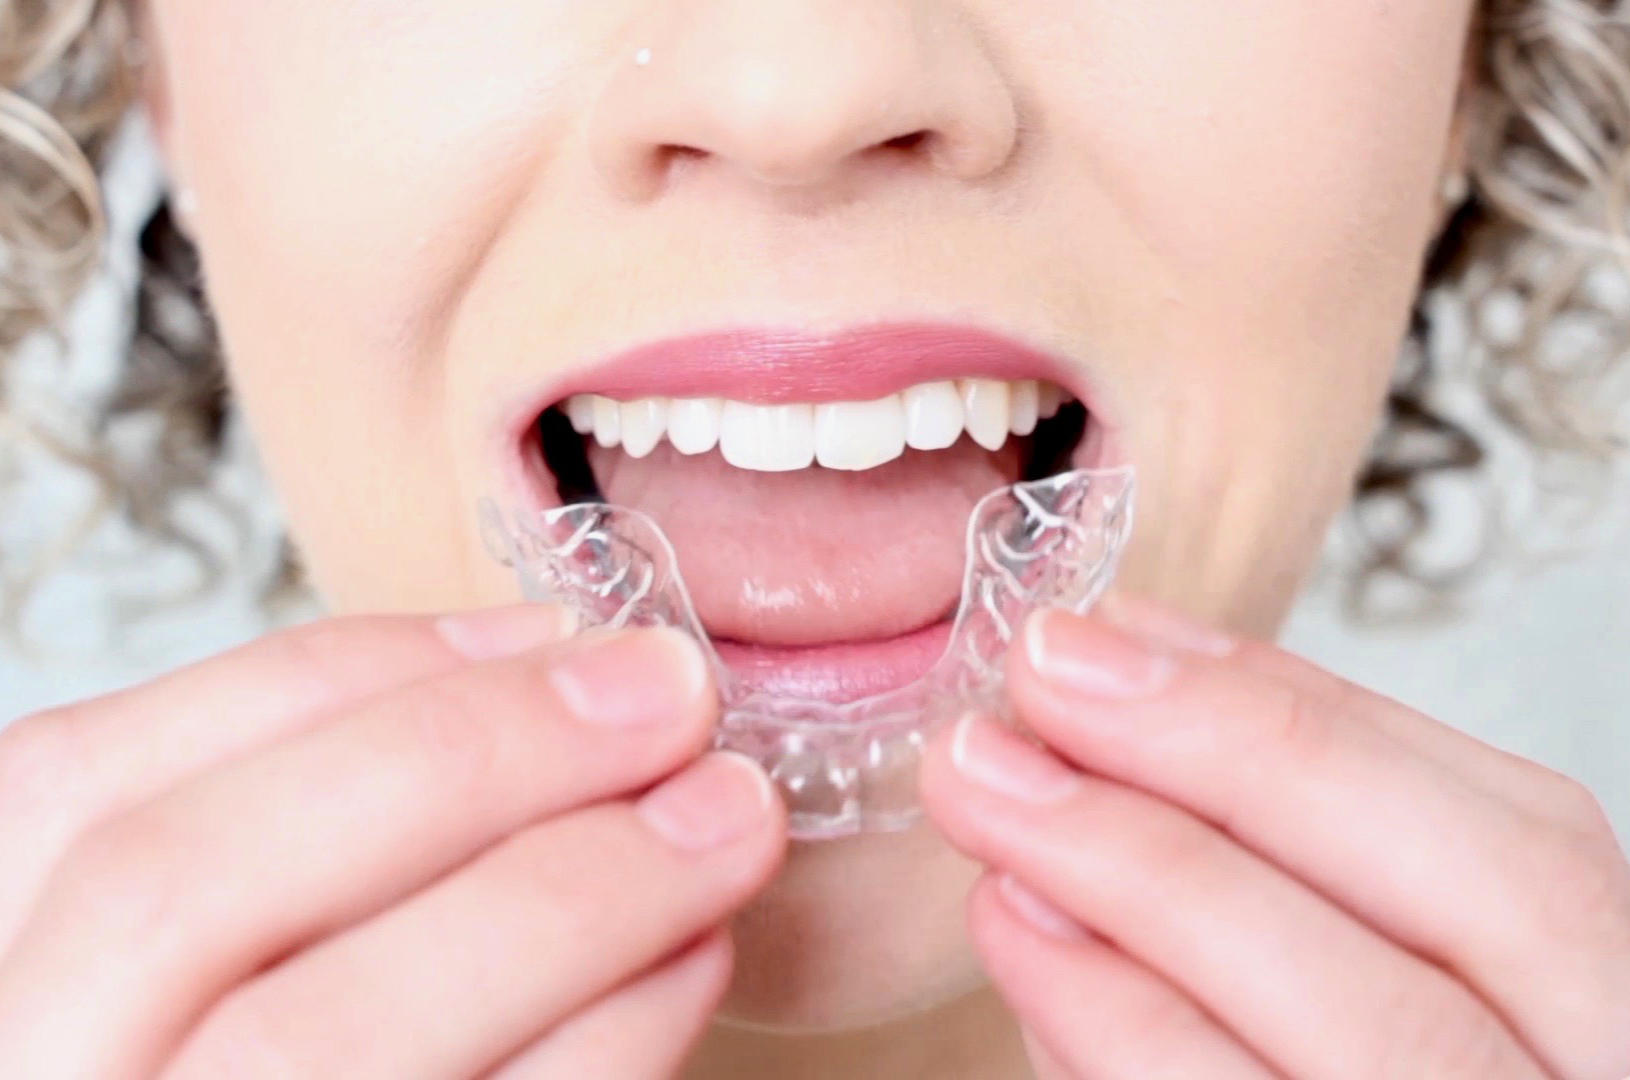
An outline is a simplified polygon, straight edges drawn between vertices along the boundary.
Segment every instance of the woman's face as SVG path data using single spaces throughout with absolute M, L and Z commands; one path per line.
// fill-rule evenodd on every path
M 862 472 L 809 467 L 808 403 L 879 397 L 953 375 L 1048 378 L 1083 400 L 1092 416 L 1077 461 L 1129 460 L 1140 470 L 1139 523 L 1120 583 L 1248 633 L 1274 630 L 1363 460 L 1440 209 L 1472 1 L 1107 0 L 310 0 L 152 0 L 150 104 L 174 170 L 196 193 L 195 231 L 234 381 L 316 585 L 335 610 L 438 610 L 514 599 L 514 581 L 482 551 L 473 507 L 482 494 L 529 506 L 556 498 L 532 421 L 571 391 L 793 405 L 778 410 L 725 409 L 725 454 L 597 449 L 589 458 L 606 496 L 647 509 L 670 530 L 713 632 L 738 640 L 762 679 L 830 695 L 883 685 L 911 667 L 914 636 L 952 601 L 962 522 L 973 499 L 1024 469 L 1025 441 L 911 451 Z M 858 1024 L 954 995 L 972 983 L 960 904 L 973 870 L 923 832 L 797 847 L 779 883 L 738 925 L 739 977 L 728 1011 L 757 1023 L 801 1027 Z M 874 418 L 829 408 L 816 423 L 820 454 L 895 455 Z

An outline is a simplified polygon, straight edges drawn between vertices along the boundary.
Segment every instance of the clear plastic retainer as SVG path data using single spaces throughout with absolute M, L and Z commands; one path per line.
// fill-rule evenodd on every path
M 1084 613 L 1101 595 L 1113 577 L 1132 525 L 1135 479 L 1132 467 L 1071 471 L 1047 479 L 1008 486 L 982 498 L 969 517 L 962 597 L 945 653 L 925 676 L 899 689 L 845 704 L 789 699 L 751 691 L 723 664 L 692 606 L 671 545 L 659 527 L 640 511 L 592 502 L 506 518 L 490 499 L 479 507 L 484 542 L 494 558 L 515 570 L 525 599 L 575 608 L 582 630 L 657 625 L 679 628 L 699 642 L 715 672 L 722 709 L 715 745 L 749 755 L 766 769 L 788 805 L 790 833 L 799 840 L 813 840 L 906 829 L 920 816 L 916 778 L 925 743 L 933 733 L 975 707 L 1006 715 L 1002 702 L 1004 656 L 1021 622 L 1032 611 L 1049 606 Z

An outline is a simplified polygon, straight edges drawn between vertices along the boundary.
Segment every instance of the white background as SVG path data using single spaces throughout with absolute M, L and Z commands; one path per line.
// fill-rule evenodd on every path
M 1548 763 L 1589 783 L 1616 819 L 1622 840 L 1630 831 L 1630 528 L 1599 529 L 1582 557 L 1538 572 L 1507 567 L 1478 590 L 1468 615 L 1448 624 L 1378 631 L 1345 626 L 1328 591 L 1315 590 L 1299 610 L 1287 634 L 1288 644 L 1333 669 L 1510 750 Z M 120 603 L 175 579 L 181 568 L 128 553 L 140 550 L 131 537 L 106 529 L 93 546 L 100 566 L 73 565 L 52 576 L 31 605 L 27 628 L 49 654 L 29 660 L 0 647 L 0 723 L 32 709 L 125 684 L 255 635 L 265 626 L 245 588 L 234 586 L 162 618 L 142 622 L 133 639 L 117 642 Z M 139 138 L 132 140 L 115 169 L 113 211 L 118 232 L 111 274 L 82 310 L 70 379 L 42 356 L 25 370 L 34 374 L 13 392 L 60 408 L 94 400 L 117 364 L 119 306 L 132 274 L 131 226 L 153 197 L 158 183 L 149 152 Z M 26 475 L 0 506 L 0 548 L 10 561 L 32 553 L 90 498 L 83 481 L 62 468 L 51 469 L 26 451 L 10 466 Z M 222 482 L 238 492 L 254 492 L 260 487 L 250 451 L 240 440 Z M 269 497 L 259 497 L 251 559 L 265 559 L 278 526 Z

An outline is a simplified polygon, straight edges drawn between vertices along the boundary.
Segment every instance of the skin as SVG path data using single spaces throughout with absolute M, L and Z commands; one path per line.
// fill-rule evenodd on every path
M 0 738 L 0 859 L 24 869 L 0 886 L 0 1075 L 300 1074 L 343 1066 L 347 1075 L 669 1075 L 689 1053 L 694 1074 L 1182 1077 L 1385 1075 L 1614 1077 L 1630 1069 L 1630 871 L 1595 803 L 1575 784 L 1314 670 L 1268 645 L 1362 462 L 1453 167 L 1469 5 L 892 0 L 521 2 L 153 0 L 146 12 L 150 110 L 172 169 L 196 193 L 195 233 L 237 391 L 318 589 L 340 617 L 106 699 L 22 721 Z M 1119 591 L 1151 597 L 1088 620 L 1050 619 L 1013 658 L 1013 704 L 1053 756 L 965 730 L 935 746 L 924 779 L 931 828 L 785 852 L 781 816 L 737 765 L 695 761 L 712 718 L 691 651 L 663 634 L 567 646 L 547 613 L 503 610 L 452 630 L 425 614 L 503 603 L 514 586 L 482 553 L 470 509 L 502 461 L 496 420 L 551 380 L 624 345 L 745 322 L 815 327 L 968 316 L 1073 357 L 1141 477 L 1140 524 Z M 689 777 L 742 835 L 699 853 L 652 829 L 647 791 Z M 1064 778 L 1044 805 L 993 793 L 994 762 L 1016 758 Z M 665 717 L 631 735 L 592 718 Z M 882 144 L 923 129 L 930 135 L 905 152 Z

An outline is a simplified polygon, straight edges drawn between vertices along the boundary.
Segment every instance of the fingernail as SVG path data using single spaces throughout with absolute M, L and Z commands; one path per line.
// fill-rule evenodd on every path
M 962 718 L 953 734 L 951 757 L 956 768 L 970 780 L 1005 797 L 1036 805 L 1054 804 L 1067 798 L 1079 788 L 1080 775 L 1046 751 L 1028 744 L 1018 737 L 974 712 Z
M 775 797 L 768 777 L 756 763 L 744 756 L 727 750 L 711 753 L 642 797 L 635 809 L 655 832 L 672 845 L 686 851 L 701 851 L 721 846 L 741 838 L 762 825 Z
M 1153 643 L 1177 650 L 1221 658 L 1232 654 L 1237 648 L 1236 640 L 1222 631 L 1174 610 L 1144 600 L 1112 593 L 1103 600 L 1099 609 L 1112 623 Z
M 696 702 L 707 687 L 709 677 L 702 654 L 693 641 L 680 632 L 665 627 L 589 634 L 578 638 L 550 669 L 549 678 L 559 701 L 572 716 L 587 725 L 609 728 L 628 728 L 658 724 Z
M 568 608 L 537 603 L 523 603 L 488 609 L 444 615 L 434 621 L 434 628 L 443 641 L 458 654 L 475 661 L 493 660 L 517 655 L 569 637 L 576 630 L 576 613 Z
M 1046 936 L 1068 942 L 1078 942 L 1090 939 L 1092 935 L 1075 920 L 1011 875 L 1003 873 L 998 880 L 997 888 L 1004 902 L 1016 916 Z
M 1026 658 L 1035 671 L 1057 687 L 1082 696 L 1115 699 L 1133 699 L 1153 696 L 1169 684 L 1177 670 L 1175 658 L 1126 632 L 1115 629 L 1101 622 L 1052 609 L 1040 610 L 1027 621 L 1022 632 Z

